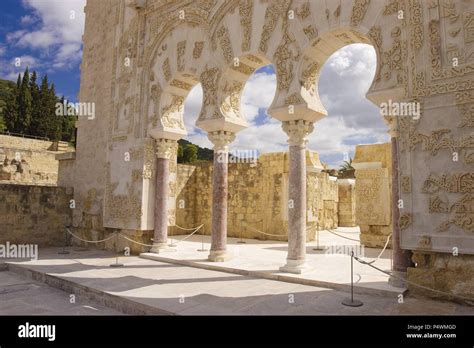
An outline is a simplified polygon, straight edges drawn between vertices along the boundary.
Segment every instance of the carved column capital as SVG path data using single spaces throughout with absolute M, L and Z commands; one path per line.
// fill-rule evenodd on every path
M 392 138 L 397 138 L 399 137 L 398 124 L 398 117 L 394 116 L 384 116 L 385 123 L 388 125 L 389 129 L 387 132 L 390 136 Z
M 208 137 L 211 142 L 213 143 L 214 147 L 214 151 L 227 151 L 228 149 L 228 145 L 234 141 L 235 139 L 235 133 L 230 132 L 226 131 L 216 131 L 208 133 Z
M 177 143 L 175 140 L 160 138 L 155 140 L 156 150 L 156 154 L 157 158 L 171 159 L 172 156 L 176 153 Z
M 294 121 L 286 121 L 282 123 L 282 128 L 287 134 L 289 138 L 288 142 L 290 146 L 303 146 L 308 142 L 307 137 L 314 129 L 313 123 L 305 120 L 298 120 Z

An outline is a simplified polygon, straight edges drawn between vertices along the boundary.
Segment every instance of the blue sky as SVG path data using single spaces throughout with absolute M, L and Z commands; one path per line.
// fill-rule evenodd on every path
M 54 82 L 58 94 L 63 95 L 69 100 L 75 102 L 79 91 L 80 72 L 79 68 L 82 54 L 82 35 L 84 27 L 84 11 L 85 0 L 0 0 L 0 78 L 16 81 L 18 73 L 23 72 L 27 65 L 41 76 L 47 73 L 50 81 Z M 321 159 L 332 166 L 339 166 L 346 156 L 353 156 L 355 145 L 385 142 L 389 140 L 386 127 L 376 107 L 364 97 L 372 81 L 375 72 L 376 58 L 373 48 L 367 45 L 351 45 L 343 48 L 331 56 L 324 66 L 319 81 L 319 93 L 322 101 L 328 112 L 328 116 L 316 124 L 314 132 L 309 136 L 308 148 L 319 152 Z M 236 150 L 256 150 L 260 153 L 282 151 L 287 151 L 287 136 L 282 130 L 279 122 L 270 118 L 266 113 L 275 95 L 276 79 L 272 65 L 260 69 L 248 80 L 242 95 L 241 110 L 251 126 L 238 133 L 236 140 L 229 148 Z M 202 90 L 199 84 L 191 92 L 186 101 L 185 108 L 185 122 L 188 133 L 188 140 L 205 147 L 212 147 L 205 133 L 194 126 L 202 104 Z M 15 58 L 21 58 L 21 67 L 15 67 Z
M 18 74 L 23 72 L 26 66 L 30 66 L 30 70 L 36 70 L 40 76 L 48 74 L 49 80 L 54 82 L 58 94 L 66 96 L 70 101 L 76 101 L 79 88 L 79 66 L 81 58 L 81 36 L 83 31 L 84 21 L 83 7 L 86 0 L 0 0 L 0 7 L 1 18 L 0 23 L 0 78 L 16 81 Z M 16 58 L 20 58 L 20 66 L 15 66 Z
M 308 138 L 308 149 L 319 151 L 321 160 L 333 167 L 340 166 L 345 158 L 353 157 L 356 145 L 389 142 L 386 126 L 379 113 L 379 109 L 364 97 L 375 75 L 376 55 L 374 50 L 370 45 L 357 44 L 345 47 L 333 54 L 323 66 L 318 85 L 321 99 L 329 115 L 315 124 L 315 130 Z M 243 150 L 256 150 L 260 153 L 270 152 L 287 151 L 287 135 L 282 131 L 280 122 L 269 117 L 266 113 L 274 98 L 276 87 L 276 80 L 273 67 L 267 66 L 256 71 L 250 78 L 244 88 L 241 103 L 242 112 L 249 123 L 250 127 L 238 133 L 235 141 L 230 145 L 230 149 Z M 187 139 L 204 147 L 212 147 L 205 134 L 199 131 L 194 125 L 200 111 L 202 102 L 202 90 L 199 84 L 192 90 L 185 103 L 185 123 L 189 134 Z

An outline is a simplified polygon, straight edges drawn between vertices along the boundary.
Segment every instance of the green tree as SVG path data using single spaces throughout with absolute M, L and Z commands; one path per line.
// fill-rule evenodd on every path
M 353 159 L 351 158 L 350 157 L 349 161 L 344 161 L 342 165 L 340 167 L 338 172 L 338 176 L 344 178 L 349 177 L 353 177 L 354 175 L 355 170 L 352 164 Z
M 193 163 L 197 160 L 198 156 L 197 157 L 198 151 L 198 149 L 196 145 L 192 144 L 186 144 L 183 150 L 183 162 L 186 163 Z
M 36 71 L 32 71 L 30 79 L 29 88 L 31 96 L 32 112 L 32 116 L 28 131 L 28 134 L 33 135 L 37 135 L 36 130 L 38 127 L 39 117 L 38 112 L 39 114 L 39 105 L 40 103 L 39 88 L 37 84 L 37 75 Z
M 66 141 L 70 143 L 75 143 L 75 123 L 77 119 L 77 116 L 66 116 L 66 115 L 61 117 L 61 139 L 62 141 Z M 62 104 L 64 104 L 65 99 L 63 95 L 59 101 Z
M 21 85 L 21 77 L 19 73 L 16 85 L 13 88 L 6 100 L 5 108 L 3 113 L 3 117 L 6 129 L 11 132 L 16 132 L 19 115 L 18 98 L 19 100 L 19 92 Z
M 182 144 L 178 144 L 177 155 L 177 159 L 178 163 L 184 163 L 184 146 Z
M 46 74 L 42 79 L 39 89 L 39 98 L 37 118 L 35 122 L 35 128 L 33 129 L 34 135 L 46 137 L 54 141 L 61 140 L 62 122 L 61 116 L 56 116 L 56 105 L 59 101 L 55 94 L 54 83 L 49 87 L 48 77 Z
M 30 77 L 29 68 L 27 67 L 23 75 L 18 95 L 18 118 L 14 128 L 14 132 L 24 134 L 28 134 L 30 127 L 32 116 L 32 98 L 30 90 Z

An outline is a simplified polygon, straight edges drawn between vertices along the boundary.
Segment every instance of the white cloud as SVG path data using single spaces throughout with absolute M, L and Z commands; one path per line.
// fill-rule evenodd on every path
M 272 102 L 275 96 L 276 86 L 276 74 L 259 73 L 252 75 L 245 85 L 242 93 L 241 104 L 242 114 L 249 123 L 252 123 L 258 115 L 259 109 L 268 109 Z
M 26 25 L 28 25 L 34 23 L 37 19 L 36 17 L 29 15 L 24 15 L 26 16 L 22 16 L 20 20 L 21 24 Z
M 84 29 L 85 18 L 84 11 L 86 0 L 23 0 L 23 6 L 32 11 L 32 14 L 24 15 L 20 20 L 22 24 L 26 26 L 38 21 L 31 30 L 23 29 L 7 34 L 6 39 L 9 44 L 24 49 L 39 50 L 39 56 L 45 59 L 44 64 L 49 69 L 55 69 L 67 67 L 78 63 L 81 58 L 82 36 Z
M 17 45 L 21 47 L 40 48 L 47 48 L 51 46 L 57 42 L 57 37 L 52 32 L 44 31 L 36 31 L 34 32 L 28 32 L 23 34 L 18 38 Z
M 377 143 L 389 141 L 386 126 L 380 117 L 377 108 L 369 101 L 365 97 L 375 74 L 376 62 L 375 50 L 369 45 L 350 45 L 338 51 L 328 59 L 323 68 L 319 82 L 319 91 L 321 99 L 328 112 L 328 116 L 315 124 L 315 130 L 308 138 L 308 148 L 319 152 L 321 156 L 329 159 L 329 165 L 338 166 L 346 153 L 353 155 L 357 143 Z M 241 104 L 242 111 L 251 126 L 237 134 L 236 139 L 230 146 L 231 149 L 255 149 L 262 153 L 288 150 L 287 135 L 283 132 L 280 121 L 268 118 L 262 125 L 255 122 L 261 108 L 267 109 L 273 101 L 276 88 L 276 74 L 259 73 L 252 76 L 244 87 Z M 199 87 L 192 90 L 186 101 L 185 108 L 185 123 L 189 133 L 188 140 L 204 147 L 213 148 L 205 133 L 194 127 L 200 111 L 202 100 L 202 89 Z
M 37 16 L 41 19 L 42 24 L 41 31 L 50 33 L 54 36 L 59 38 L 63 42 L 69 43 L 72 42 L 80 43 L 84 28 L 85 18 L 84 12 L 85 0 L 23 0 L 24 5 L 32 9 Z

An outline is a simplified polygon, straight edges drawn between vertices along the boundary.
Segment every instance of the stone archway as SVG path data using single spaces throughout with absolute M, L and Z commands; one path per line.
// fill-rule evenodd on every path
M 83 121 L 78 122 L 80 150 L 76 164 L 77 171 L 85 180 L 75 186 L 79 196 L 85 189 L 96 188 L 103 201 L 104 226 L 142 231 L 156 229 L 156 218 L 164 225 L 165 216 L 172 216 L 164 203 L 154 214 L 156 193 L 173 192 L 156 188 L 166 168 L 158 169 L 155 152 L 167 154 L 183 135 L 181 107 L 183 97 L 193 84 L 200 82 L 203 88 L 203 106 L 197 125 L 208 133 L 216 151 L 225 151 L 235 134 L 247 124 L 239 115 L 240 82 L 247 72 L 259 65 L 258 60 L 275 65 L 277 78 L 277 91 L 269 113 L 281 122 L 289 137 L 292 168 L 290 175 L 290 199 L 293 191 L 296 209 L 290 212 L 290 251 L 285 271 L 299 272 L 304 264 L 304 253 L 300 251 L 304 243 L 304 179 L 301 174 L 305 167 L 303 152 L 306 136 L 326 113 L 314 86 L 321 65 L 331 52 L 349 43 L 364 42 L 374 45 L 378 58 L 377 74 L 367 96 L 374 103 L 413 101 L 421 103 L 423 117 L 417 121 L 388 115 L 392 139 L 400 149 L 393 163 L 398 170 L 401 184 L 395 183 L 394 199 L 402 198 L 406 205 L 400 211 L 400 232 L 395 244 L 400 249 L 446 253 L 457 246 L 462 253 L 473 254 L 474 243 L 466 236 L 472 232 L 469 199 L 460 194 L 471 194 L 470 189 L 446 189 L 443 198 L 427 187 L 437 178 L 446 177 L 456 181 L 460 174 L 468 174 L 472 155 L 472 136 L 469 131 L 473 99 L 473 72 L 472 21 L 474 9 L 468 2 L 455 2 L 449 11 L 438 1 L 403 0 L 269 1 L 240 0 L 226 1 L 209 0 L 187 1 L 136 0 L 108 1 L 89 0 L 87 10 L 81 100 L 96 101 L 98 111 L 108 116 L 91 125 Z M 225 164 L 215 162 L 215 227 L 214 260 L 225 259 L 225 200 L 219 200 L 218 193 L 225 192 Z M 86 171 L 97 156 L 106 163 L 98 179 Z M 444 164 L 450 151 L 458 154 L 460 159 L 448 170 Z M 449 212 L 431 204 L 437 199 L 450 208 Z M 450 36 L 445 33 L 455 32 L 454 25 L 460 25 L 460 35 Z M 129 164 L 121 160 L 126 151 L 132 155 Z M 401 262 L 397 270 L 404 272 L 407 263 Z M 235 57 L 241 61 L 241 66 L 233 66 Z M 455 57 L 459 64 L 454 67 L 450 63 Z M 100 38 L 96 32 L 109 32 Z M 451 115 L 448 121 L 442 115 Z M 436 228 L 427 230 L 433 223 Z

